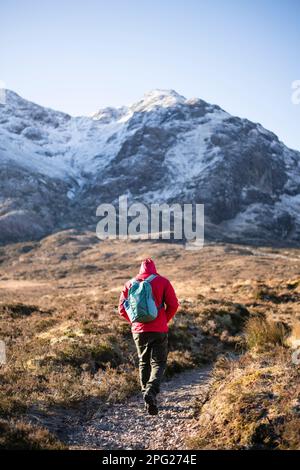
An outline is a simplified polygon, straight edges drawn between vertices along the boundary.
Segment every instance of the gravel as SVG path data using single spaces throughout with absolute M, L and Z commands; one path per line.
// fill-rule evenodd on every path
M 71 449 L 120 449 L 124 450 L 128 449 L 161 449 L 166 450 L 185 449 L 185 439 L 191 435 L 197 426 L 197 405 L 206 400 L 210 382 L 210 368 L 200 368 L 186 371 L 173 377 L 172 380 L 163 383 L 161 392 L 159 396 L 159 413 L 156 417 L 148 415 L 144 409 L 143 399 L 140 395 L 132 397 L 125 402 L 111 405 L 104 411 L 97 412 L 90 420 L 75 427 L 68 434 L 66 445 Z

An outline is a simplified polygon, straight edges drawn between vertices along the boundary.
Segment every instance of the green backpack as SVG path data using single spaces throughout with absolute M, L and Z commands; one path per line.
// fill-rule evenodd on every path
M 162 304 L 158 309 L 155 303 L 150 282 L 157 276 L 153 274 L 141 282 L 133 278 L 131 286 L 129 289 L 128 296 L 124 303 L 124 307 L 128 315 L 131 322 L 136 322 L 147 323 L 156 319 L 158 314 L 158 310 L 164 305 Z

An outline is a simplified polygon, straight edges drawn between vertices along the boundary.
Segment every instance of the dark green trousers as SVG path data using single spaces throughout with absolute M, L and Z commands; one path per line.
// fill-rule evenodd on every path
M 143 394 L 148 394 L 155 397 L 160 390 L 160 384 L 167 364 L 168 346 L 168 333 L 150 332 L 144 332 L 142 333 L 133 333 L 133 337 L 137 350 L 139 361 L 139 371 L 141 387 Z

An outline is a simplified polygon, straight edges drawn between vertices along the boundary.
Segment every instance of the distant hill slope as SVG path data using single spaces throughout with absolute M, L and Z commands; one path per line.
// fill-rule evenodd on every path
M 266 130 L 259 124 L 232 116 L 217 106 L 209 104 L 200 99 L 187 99 L 172 90 L 155 90 L 145 94 L 142 100 L 128 107 L 102 109 L 90 117 L 75 117 L 43 107 L 25 100 L 12 91 L 6 90 L 6 104 L 0 104 L 0 242 L 6 242 L 38 238 L 57 229 L 90 226 L 96 223 L 95 210 L 101 202 L 113 202 L 120 194 L 127 194 L 131 200 L 150 202 L 205 203 L 206 235 L 210 239 L 241 241 L 294 243 L 300 241 L 300 153 L 287 148 L 272 132 Z

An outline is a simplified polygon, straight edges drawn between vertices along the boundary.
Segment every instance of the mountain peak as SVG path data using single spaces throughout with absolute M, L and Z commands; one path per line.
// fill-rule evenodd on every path
M 106 123 L 122 119 L 127 119 L 135 112 L 149 112 L 157 107 L 161 107 L 165 108 L 175 106 L 179 104 L 183 104 L 187 102 L 187 99 L 172 89 L 154 89 L 145 93 L 142 99 L 128 106 L 121 106 L 116 108 L 112 107 L 101 108 L 95 113 L 91 115 L 92 119 Z
M 181 101 L 185 101 L 186 99 L 185 97 L 179 94 L 179 93 L 172 89 L 162 89 L 156 88 L 158 89 L 154 89 L 147 91 L 149 92 L 144 93 L 144 99 L 157 99 L 159 100 L 167 98 L 172 98 Z
M 164 107 L 170 107 L 178 104 L 182 104 L 186 102 L 186 98 L 178 93 L 174 90 L 170 89 L 154 89 L 144 94 L 143 99 L 132 105 L 131 108 L 135 111 L 142 111 L 146 112 L 151 110 L 157 106 Z
M 95 209 L 100 201 L 114 204 L 120 194 L 128 194 L 131 200 L 146 203 L 205 203 L 205 235 L 219 240 L 246 241 L 252 240 L 300 242 L 300 217 L 299 213 L 300 193 L 300 152 L 292 151 L 279 142 L 275 135 L 249 120 L 231 116 L 217 106 L 198 99 L 186 99 L 175 91 L 158 89 L 147 92 L 141 100 L 127 107 L 106 107 L 92 117 L 73 117 L 24 100 L 12 91 L 7 91 L 6 105 L 0 105 L 0 171 L 1 175 L 0 206 L 0 242 L 36 238 L 66 226 L 85 226 L 95 222 Z

